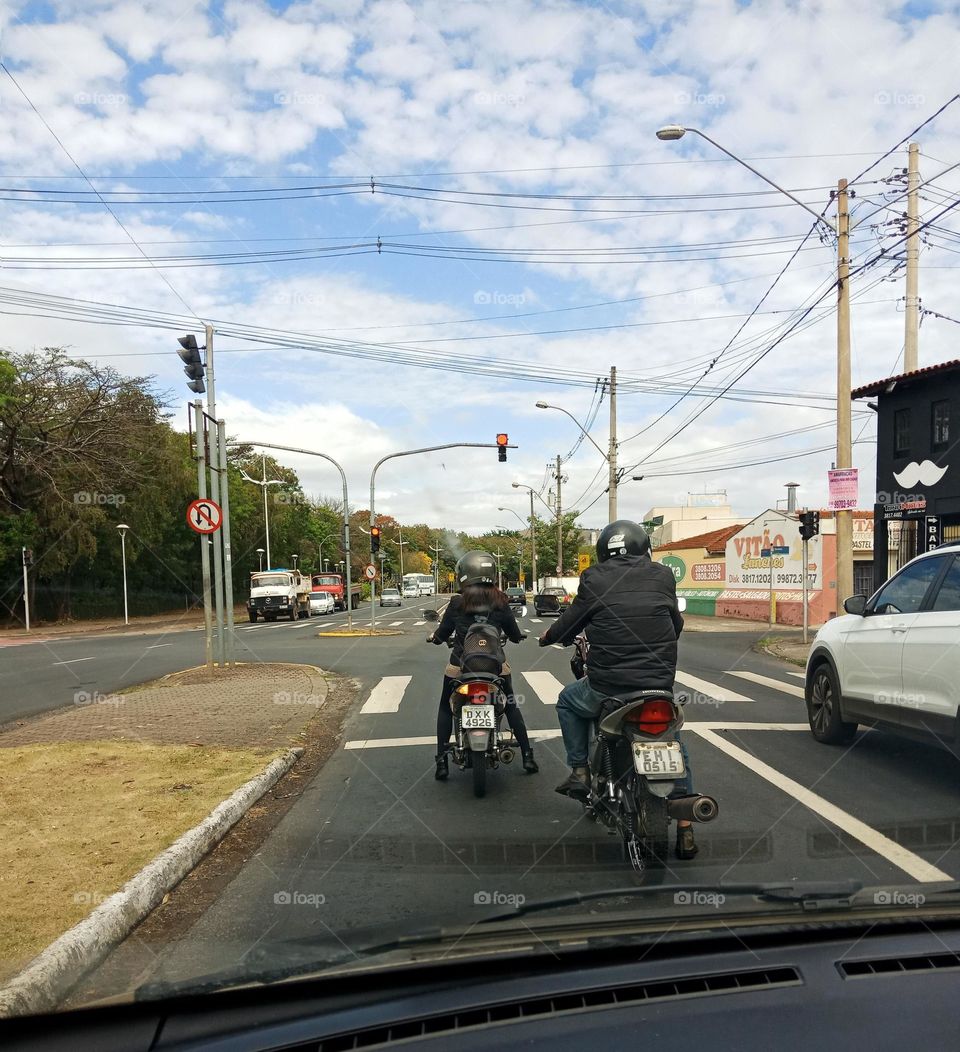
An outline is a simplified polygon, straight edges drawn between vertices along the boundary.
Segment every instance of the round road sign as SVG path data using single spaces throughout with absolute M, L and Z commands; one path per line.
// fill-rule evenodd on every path
M 202 534 L 210 534 L 219 529 L 222 523 L 222 509 L 217 503 L 205 498 L 192 501 L 188 506 L 186 516 L 188 525 L 196 532 Z
M 368 564 L 364 569 L 364 575 L 367 579 L 372 581 L 377 575 L 376 567 L 372 564 Z

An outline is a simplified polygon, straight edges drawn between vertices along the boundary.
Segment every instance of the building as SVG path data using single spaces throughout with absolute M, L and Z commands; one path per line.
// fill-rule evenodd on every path
M 960 434 L 960 360 L 953 360 L 863 385 L 852 392 L 852 399 L 872 398 L 876 401 L 868 403 L 878 414 L 874 517 L 873 568 L 873 590 L 880 587 L 892 571 L 920 552 L 925 552 L 947 540 L 960 540 L 960 457 L 954 447 Z M 896 557 L 892 561 L 888 556 L 891 540 L 896 540 Z
M 651 540 L 655 547 L 667 546 L 676 542 L 742 523 L 742 517 L 735 516 L 730 505 L 725 503 L 705 502 L 706 497 L 715 498 L 721 495 L 709 494 L 689 494 L 687 505 L 651 508 L 643 518 L 643 522 L 652 525 Z
M 710 616 L 715 615 L 717 598 L 724 591 L 726 578 L 726 548 L 728 539 L 742 529 L 742 524 L 735 524 L 656 547 L 653 552 L 653 559 L 666 565 L 673 571 L 677 581 L 677 595 L 686 598 L 688 613 Z

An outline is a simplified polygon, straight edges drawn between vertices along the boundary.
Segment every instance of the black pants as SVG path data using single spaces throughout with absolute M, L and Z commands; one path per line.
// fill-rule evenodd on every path
M 453 714 L 449 703 L 455 682 L 453 678 L 444 676 L 437 718 L 438 755 L 444 752 L 449 742 L 453 728 Z M 527 730 L 520 709 L 517 705 L 512 691 L 512 676 L 504 676 L 502 680 L 504 693 L 506 697 L 505 716 L 522 752 L 529 751 L 530 745 Z

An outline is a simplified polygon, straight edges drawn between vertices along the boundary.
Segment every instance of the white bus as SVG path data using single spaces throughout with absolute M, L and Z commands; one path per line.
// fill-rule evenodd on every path
M 428 574 L 406 574 L 402 579 L 402 588 L 404 592 L 411 590 L 416 587 L 418 595 L 433 595 L 435 591 L 433 575 Z

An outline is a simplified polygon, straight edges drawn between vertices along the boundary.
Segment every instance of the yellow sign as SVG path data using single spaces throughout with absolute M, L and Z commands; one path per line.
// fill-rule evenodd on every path
M 520 586 L 525 584 L 525 575 L 524 573 L 520 573 L 519 578 L 519 582 Z
M 590 567 L 591 561 L 591 556 L 587 553 L 580 553 L 578 556 L 578 573 L 581 573 Z
M 454 573 L 450 572 L 447 576 L 448 582 L 453 582 L 455 578 Z

